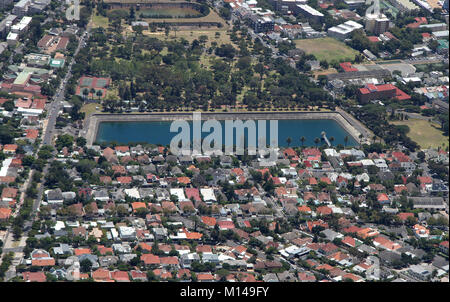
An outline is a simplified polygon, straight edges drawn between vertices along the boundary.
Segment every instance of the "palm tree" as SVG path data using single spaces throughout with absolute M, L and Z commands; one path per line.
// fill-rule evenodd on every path
M 329 140 L 331 144 L 332 146 L 335 139 L 332 135 L 329 139 Z
M 360 149 L 362 145 L 362 140 L 364 136 L 362 135 L 364 134 L 359 134 L 359 139 Z
M 97 90 L 96 94 L 98 98 L 99 100 L 103 94 L 102 90 Z
M 316 137 L 314 140 L 314 142 L 317 148 L 318 143 L 320 142 L 320 138 Z
M 89 95 L 89 90 L 86 88 L 84 88 L 82 93 L 85 98 Z
M 292 138 L 290 137 L 289 136 L 286 140 L 286 141 L 288 145 L 289 148 L 291 141 L 292 143 Z
M 344 137 L 345 146 L 345 148 L 348 142 L 349 138 L 348 136 L 347 136 Z
M 302 147 L 303 147 L 304 143 L 306 140 L 306 139 L 303 135 L 300 139 L 301 143 L 302 143 Z

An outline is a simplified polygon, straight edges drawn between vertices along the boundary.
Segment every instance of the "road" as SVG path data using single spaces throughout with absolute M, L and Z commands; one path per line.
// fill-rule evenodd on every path
M 441 63 L 445 63 L 445 59 L 444 56 L 440 55 L 434 55 L 436 56 L 428 57 L 413 59 L 407 59 L 402 61 L 405 63 L 414 65 L 421 64 L 430 64 Z
M 62 81 L 60 86 L 56 92 L 52 102 L 48 111 L 48 120 L 47 124 L 42 141 L 42 145 L 51 145 L 53 137 L 55 130 L 56 120 L 62 108 L 65 94 L 66 85 L 71 76 L 72 76 L 71 71 L 74 61 L 73 59 L 69 65 L 66 75 Z M 35 214 L 38 210 L 42 199 L 44 186 L 42 184 L 38 190 L 38 195 L 33 206 L 33 214 Z M 74 58 L 75 58 L 79 51 L 83 46 L 86 38 L 89 34 L 89 28 L 81 37 L 77 48 L 74 53 Z M 47 175 L 49 165 L 45 165 L 43 172 L 43 176 Z
M 52 102 L 47 110 L 47 118 L 48 116 L 47 124 L 41 144 L 39 148 L 45 145 L 51 145 L 56 123 L 56 120 L 63 105 L 66 86 L 68 79 L 72 76 L 71 71 L 74 62 L 74 58 L 68 66 L 68 70 L 65 76 L 56 92 Z M 14 246 L 14 244 L 11 232 L 11 228 L 8 228 L 5 237 L 4 247 L 0 259 L 0 263 L 5 253 L 12 252 L 17 253 L 21 253 L 26 245 L 27 233 L 29 232 L 25 232 L 17 246 Z M 36 218 L 36 214 L 39 208 L 42 199 L 44 186 L 41 184 L 38 190 L 38 194 L 33 205 L 31 217 Z M 28 188 L 33 172 L 31 170 L 26 181 L 22 187 L 20 201 L 14 215 L 18 214 L 20 209 L 20 205 L 22 205 L 25 197 L 25 193 Z M 89 28 L 80 38 L 77 48 L 74 53 L 73 58 L 77 55 L 80 50 L 83 46 L 86 38 L 89 34 Z M 49 165 L 47 164 L 43 170 L 43 178 L 47 174 Z M 33 221 L 27 221 L 25 224 L 25 229 L 31 227 Z M 9 269 L 14 271 L 17 264 L 13 263 Z
M 272 45 L 268 43 L 259 36 L 250 28 L 246 26 L 245 25 L 242 21 L 241 24 L 241 26 L 246 27 L 248 30 L 248 32 L 254 41 L 258 37 L 264 47 L 271 49 L 273 55 L 271 56 L 274 58 L 280 57 L 278 54 L 278 50 Z M 232 13 L 231 19 L 231 23 L 234 24 L 240 18 L 238 18 L 233 14 Z

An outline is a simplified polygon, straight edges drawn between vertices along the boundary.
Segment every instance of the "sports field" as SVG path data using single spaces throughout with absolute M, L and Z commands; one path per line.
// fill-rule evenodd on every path
M 413 119 L 408 120 L 398 121 L 392 122 L 392 124 L 397 125 L 407 125 L 410 130 L 407 134 L 407 136 L 420 145 L 421 148 L 427 148 L 434 147 L 432 148 L 442 147 L 446 148 L 449 144 L 449 138 L 443 135 L 439 128 L 439 124 L 431 123 L 425 120 Z
M 297 48 L 304 50 L 308 54 L 312 54 L 320 61 L 325 60 L 330 63 L 333 61 L 349 60 L 353 60 L 359 52 L 349 47 L 342 42 L 330 37 L 325 38 L 309 39 L 305 39 L 295 40 Z

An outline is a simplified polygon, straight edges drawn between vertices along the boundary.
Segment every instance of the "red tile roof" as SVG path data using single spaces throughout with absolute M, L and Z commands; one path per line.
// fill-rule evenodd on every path
M 23 272 L 22 275 L 23 279 L 27 282 L 45 282 L 46 280 L 46 276 L 44 272 Z
M 397 214 L 397 216 L 400 220 L 405 221 L 409 218 L 407 217 L 413 217 L 414 219 L 414 213 L 401 213 Z
M 358 69 L 354 68 L 350 62 L 344 62 L 339 64 L 340 66 L 344 71 L 345 72 L 358 71 Z
M 128 272 L 124 271 L 121 271 L 117 270 L 112 272 L 111 273 L 112 280 L 113 279 L 117 281 L 130 281 L 129 277 Z
M 55 259 L 51 258 L 52 259 L 36 259 L 32 260 L 32 266 L 40 266 L 38 267 L 45 266 L 54 266 L 55 264 Z
M 10 215 L 11 217 L 12 210 L 7 208 L 0 208 L 0 220 L 5 220 L 9 219 Z
M 147 207 L 145 203 L 143 202 L 133 202 L 132 205 L 133 210 L 135 213 L 137 209 L 142 208 L 146 209 Z
M 78 249 L 74 249 L 74 252 L 76 256 L 77 256 L 85 254 L 92 254 L 91 250 L 88 248 L 76 248 Z
M 216 225 L 216 219 L 213 217 L 202 216 L 201 219 L 203 223 L 207 225 L 212 227 Z
M 158 256 L 151 254 L 142 254 L 140 258 L 146 265 L 156 264 L 160 264 L 161 262 L 159 256 Z
M 132 182 L 132 178 L 129 176 L 124 176 L 120 177 L 117 177 L 117 181 L 122 184 L 130 184 Z
M 218 221 L 217 224 L 218 224 L 220 229 L 234 229 L 235 227 L 234 223 L 231 221 Z
M 109 270 L 100 268 L 91 273 L 93 279 L 96 281 L 107 281 L 111 280 L 111 273 Z
M 174 256 L 170 257 L 161 257 L 160 260 L 160 264 L 173 265 L 177 265 L 179 264 L 178 257 Z

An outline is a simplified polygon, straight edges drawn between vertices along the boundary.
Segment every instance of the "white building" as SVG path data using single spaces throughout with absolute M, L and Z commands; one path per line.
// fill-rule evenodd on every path
M 132 227 L 128 227 L 122 226 L 118 228 L 120 229 L 119 230 L 120 238 L 124 240 L 133 239 L 137 238 L 136 237 L 136 230 Z
M 19 35 L 25 32 L 28 28 L 28 27 L 32 20 L 32 17 L 24 16 L 20 21 L 20 22 L 16 24 L 11 26 L 11 32 L 19 34 Z
M 130 189 L 125 189 L 124 192 L 127 196 L 132 197 L 130 198 L 140 199 L 140 194 L 137 188 L 132 188 Z
M 18 37 L 19 37 L 17 33 L 10 32 L 7 37 L 6 39 L 8 44 L 8 45 L 12 46 L 16 45 L 18 41 Z
M 384 172 L 389 171 L 388 165 L 387 165 L 385 160 L 383 159 L 373 159 L 373 161 L 375 165 L 375 166 L 379 168 L 381 172 Z
M 363 26 L 355 21 L 349 20 L 344 23 L 337 26 L 332 27 L 328 29 L 328 36 L 333 37 L 337 39 L 344 40 L 350 37 L 351 33 L 356 30 L 364 28 L 363 27 Z
M 202 196 L 205 203 L 210 203 L 215 202 L 217 201 L 215 196 L 214 191 L 212 188 L 203 188 L 199 190 Z
M 181 188 L 173 188 L 171 189 L 170 190 L 170 195 L 174 195 L 177 196 L 179 202 L 180 201 L 185 201 L 189 200 L 185 197 L 184 192 L 185 191 Z

